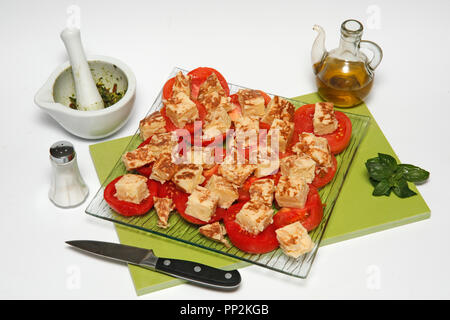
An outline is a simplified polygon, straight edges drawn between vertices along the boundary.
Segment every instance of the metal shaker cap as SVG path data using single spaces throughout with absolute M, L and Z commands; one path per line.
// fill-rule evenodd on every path
M 58 164 L 62 164 L 67 163 L 73 160 L 75 156 L 75 151 L 74 147 L 70 142 L 66 141 L 58 141 L 53 144 L 50 148 L 50 159 L 56 163 Z

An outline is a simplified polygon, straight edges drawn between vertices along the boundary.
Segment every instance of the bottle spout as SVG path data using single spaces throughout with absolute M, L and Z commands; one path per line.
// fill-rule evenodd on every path
M 313 65 L 313 66 L 321 62 L 324 56 L 327 52 L 325 46 L 325 41 L 326 35 L 324 30 L 321 26 L 317 25 L 314 25 L 312 29 L 318 33 L 316 38 L 313 44 L 311 54 L 311 61 Z

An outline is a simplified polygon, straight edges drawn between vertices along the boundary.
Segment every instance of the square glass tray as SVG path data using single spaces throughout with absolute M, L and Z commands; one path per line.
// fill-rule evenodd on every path
M 336 201 L 338 197 L 355 154 L 365 134 L 370 123 L 371 118 L 346 112 L 352 123 L 352 136 L 348 147 L 336 157 L 338 165 L 335 176 L 329 184 L 319 190 L 320 198 L 325 205 L 323 219 L 318 227 L 309 234 L 315 245 L 312 251 L 295 259 L 285 255 L 280 248 L 274 251 L 264 254 L 251 254 L 244 252 L 233 246 L 227 248 L 222 244 L 209 239 L 199 234 L 198 227 L 186 221 L 178 214 L 172 213 L 168 221 L 170 226 L 166 229 L 157 227 L 158 219 L 154 209 L 145 215 L 132 217 L 125 217 L 118 214 L 110 208 L 103 198 L 104 189 L 108 183 L 117 177 L 126 173 L 125 166 L 119 157 L 115 166 L 86 209 L 87 214 L 103 219 L 135 228 L 209 250 L 251 263 L 293 276 L 301 278 L 306 278 L 311 268 Z M 123 152 L 134 150 L 142 141 L 137 131 Z M 147 114 L 148 115 L 162 107 L 162 89 Z M 231 94 L 245 88 L 237 85 L 229 84 Z M 298 108 L 306 103 L 285 98 Z M 179 71 L 186 73 L 184 69 L 174 68 L 169 78 L 173 77 Z M 275 95 L 267 93 L 272 97 Z

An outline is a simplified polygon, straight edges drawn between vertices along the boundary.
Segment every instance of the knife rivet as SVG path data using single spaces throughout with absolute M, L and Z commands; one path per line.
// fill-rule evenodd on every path
M 169 260 L 164 260 L 163 263 L 165 266 L 169 266 L 171 263 L 171 261 Z
M 225 276 L 226 279 L 230 279 L 232 276 L 232 274 L 230 273 L 226 273 Z
M 195 266 L 194 269 L 195 272 L 200 272 L 201 271 L 201 267 L 199 266 Z

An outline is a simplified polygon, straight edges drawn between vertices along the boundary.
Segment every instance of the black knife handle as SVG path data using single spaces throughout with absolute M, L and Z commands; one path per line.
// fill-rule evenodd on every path
M 201 284 L 223 288 L 233 288 L 238 286 L 241 281 L 241 276 L 237 270 L 227 271 L 215 268 L 202 264 L 190 261 L 165 258 L 158 258 L 155 269 L 173 276 Z

